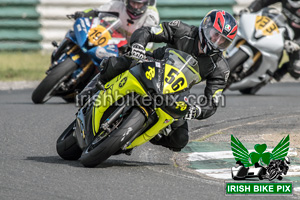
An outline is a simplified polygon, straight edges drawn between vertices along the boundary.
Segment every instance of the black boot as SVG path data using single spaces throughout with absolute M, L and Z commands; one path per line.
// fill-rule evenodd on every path
M 288 71 L 288 69 L 289 63 L 287 62 L 288 63 L 284 63 L 281 68 L 278 69 L 274 72 L 273 77 L 275 80 L 279 82 L 282 78 Z
M 151 143 L 154 145 L 158 145 L 168 148 L 173 151 L 176 152 L 180 152 L 182 148 L 179 148 L 170 146 L 170 141 L 169 143 L 168 139 L 169 141 L 168 136 L 162 135 L 158 135 L 156 136 L 150 140 L 150 144 Z

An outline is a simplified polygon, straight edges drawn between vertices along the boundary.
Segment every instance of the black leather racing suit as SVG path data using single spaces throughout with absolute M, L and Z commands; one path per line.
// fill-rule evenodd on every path
M 196 58 L 200 64 L 200 73 L 202 80 L 206 80 L 205 95 L 211 102 L 204 106 L 200 106 L 202 110 L 199 119 L 204 119 L 209 117 L 214 114 L 217 108 L 218 99 L 217 98 L 222 92 L 226 85 L 227 79 L 229 75 L 229 69 L 226 60 L 223 58 L 222 53 L 217 54 L 211 57 L 204 54 L 199 54 L 198 43 L 199 42 L 198 27 L 188 25 L 176 20 L 168 23 L 164 22 L 156 27 L 142 27 L 134 32 L 131 38 L 130 44 L 137 43 L 141 44 L 145 47 L 148 42 L 153 42 L 158 43 L 163 42 L 168 44 L 165 47 L 159 48 L 153 51 L 153 57 L 157 59 L 162 59 L 166 47 L 174 48 L 185 52 Z M 109 58 L 107 66 L 105 66 L 99 78 L 105 82 L 110 80 L 119 74 L 125 71 L 129 68 L 130 62 L 129 60 L 123 57 L 114 57 Z
M 292 39 L 295 40 L 300 46 L 300 7 L 296 7 L 291 4 L 288 0 L 257 0 L 253 2 L 252 2 L 248 8 L 249 8 L 250 12 L 255 12 L 274 3 L 281 2 L 282 6 L 282 12 L 287 18 L 288 25 L 291 27 L 294 32 L 294 38 L 286 38 L 290 40 Z M 300 50 L 295 52 L 287 54 L 289 55 L 289 62 L 283 64 L 283 66 L 274 73 L 276 80 L 276 76 L 280 76 L 278 77 L 278 81 L 284 74 L 288 72 L 297 80 L 300 76 Z
M 162 42 L 167 43 L 167 46 L 154 50 L 152 56 L 157 59 L 162 59 L 165 49 L 169 47 L 177 49 L 188 53 L 197 59 L 200 67 L 200 73 L 202 80 L 206 80 L 206 87 L 204 93 L 208 100 L 206 105 L 201 106 L 201 115 L 196 119 L 204 119 L 209 117 L 214 114 L 217 108 L 218 99 L 226 85 L 227 79 L 229 75 L 229 69 L 226 61 L 222 56 L 222 52 L 211 57 L 205 54 L 199 54 L 198 41 L 199 43 L 199 31 L 198 27 L 187 25 L 178 20 L 168 22 L 164 22 L 155 27 L 142 27 L 134 32 L 131 38 L 130 44 L 137 43 L 141 44 L 145 47 L 149 41 L 158 43 Z M 173 133 L 168 137 L 164 137 L 157 142 L 153 142 L 173 149 L 174 150 L 179 150 L 187 144 L 188 140 L 188 127 L 186 121 L 180 121 L 172 124 Z M 131 61 L 127 58 L 123 57 L 110 57 L 103 67 L 103 70 L 100 75 L 100 81 L 107 82 L 119 74 L 129 69 Z

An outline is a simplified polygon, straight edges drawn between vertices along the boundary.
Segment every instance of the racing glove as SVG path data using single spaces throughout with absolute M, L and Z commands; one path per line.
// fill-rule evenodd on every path
M 74 19 L 76 19 L 80 18 L 85 17 L 85 13 L 80 11 L 78 11 L 74 13 Z
M 138 43 L 133 43 L 131 49 L 131 57 L 138 60 L 142 60 L 146 59 L 146 52 L 144 46 Z
M 249 8 L 245 8 L 241 10 L 240 9 L 239 15 L 242 16 L 240 15 L 245 14 L 250 13 L 250 9 Z
M 295 42 L 291 40 L 286 40 L 284 46 L 285 50 L 289 53 L 294 53 L 292 52 L 298 51 L 300 50 L 300 46 Z
M 201 108 L 200 106 L 195 104 L 196 105 L 190 106 L 189 111 L 185 116 L 184 119 L 187 120 L 195 119 L 199 117 L 201 113 Z

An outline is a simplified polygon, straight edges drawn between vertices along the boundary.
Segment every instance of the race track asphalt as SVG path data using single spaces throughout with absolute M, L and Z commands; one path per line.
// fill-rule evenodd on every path
M 8 90 L 0 91 L 0 125 L 1 143 L 0 148 L 1 152 L 0 165 L 0 199 L 111 199 L 130 199 L 134 200 L 147 199 L 187 199 L 191 200 L 206 199 L 274 199 L 274 197 L 243 196 L 233 197 L 225 196 L 224 180 L 213 179 L 200 174 L 195 173 L 184 165 L 180 153 L 175 153 L 165 148 L 146 144 L 134 150 L 131 156 L 122 155 L 114 156 L 95 168 L 85 168 L 77 161 L 64 161 L 57 155 L 55 145 L 57 138 L 74 118 L 77 108 L 72 104 L 68 104 L 59 98 L 54 98 L 43 105 L 34 105 L 31 100 L 32 88 L 22 90 Z M 268 134 L 291 134 L 291 146 L 298 148 L 300 143 L 294 142 L 299 138 L 300 128 L 300 83 L 277 83 L 268 85 L 260 90 L 257 95 L 252 96 L 239 94 L 239 92 L 225 91 L 226 103 L 225 107 L 220 107 L 215 115 L 208 119 L 200 121 L 194 120 L 189 122 L 191 141 L 198 139 L 207 142 L 228 142 L 232 133 L 241 140 L 254 143 L 263 141 L 272 142 Z M 202 85 L 195 87 L 194 92 L 203 91 L 204 87 Z M 280 199 L 298 199 L 294 197 L 280 197 Z

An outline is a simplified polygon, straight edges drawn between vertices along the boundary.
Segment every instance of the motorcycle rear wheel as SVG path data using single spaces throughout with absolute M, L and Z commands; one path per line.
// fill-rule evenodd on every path
M 59 64 L 53 69 L 50 72 L 42 81 L 34 91 L 33 90 L 32 97 L 32 101 L 36 104 L 44 103 L 45 102 L 50 99 L 52 95 L 51 94 L 59 85 L 61 83 L 77 68 L 77 64 L 70 58 L 67 58 L 66 60 Z
M 77 160 L 81 157 L 82 151 L 80 147 L 78 146 L 76 138 L 73 135 L 74 131 L 74 127 L 76 123 L 75 119 L 66 129 L 57 140 L 56 147 L 57 152 L 61 158 L 65 159 L 66 160 Z
M 123 122 L 120 126 L 116 129 L 106 138 L 102 141 L 97 144 L 93 144 L 93 142 L 84 150 L 81 156 L 80 160 L 82 164 L 86 167 L 94 167 L 98 165 L 106 160 L 112 155 L 116 153 L 121 147 L 125 145 L 127 141 L 133 137 L 137 131 L 141 129 L 145 121 L 145 117 L 141 111 L 135 108 L 134 108 L 127 118 Z M 98 138 L 96 137 L 94 141 Z

